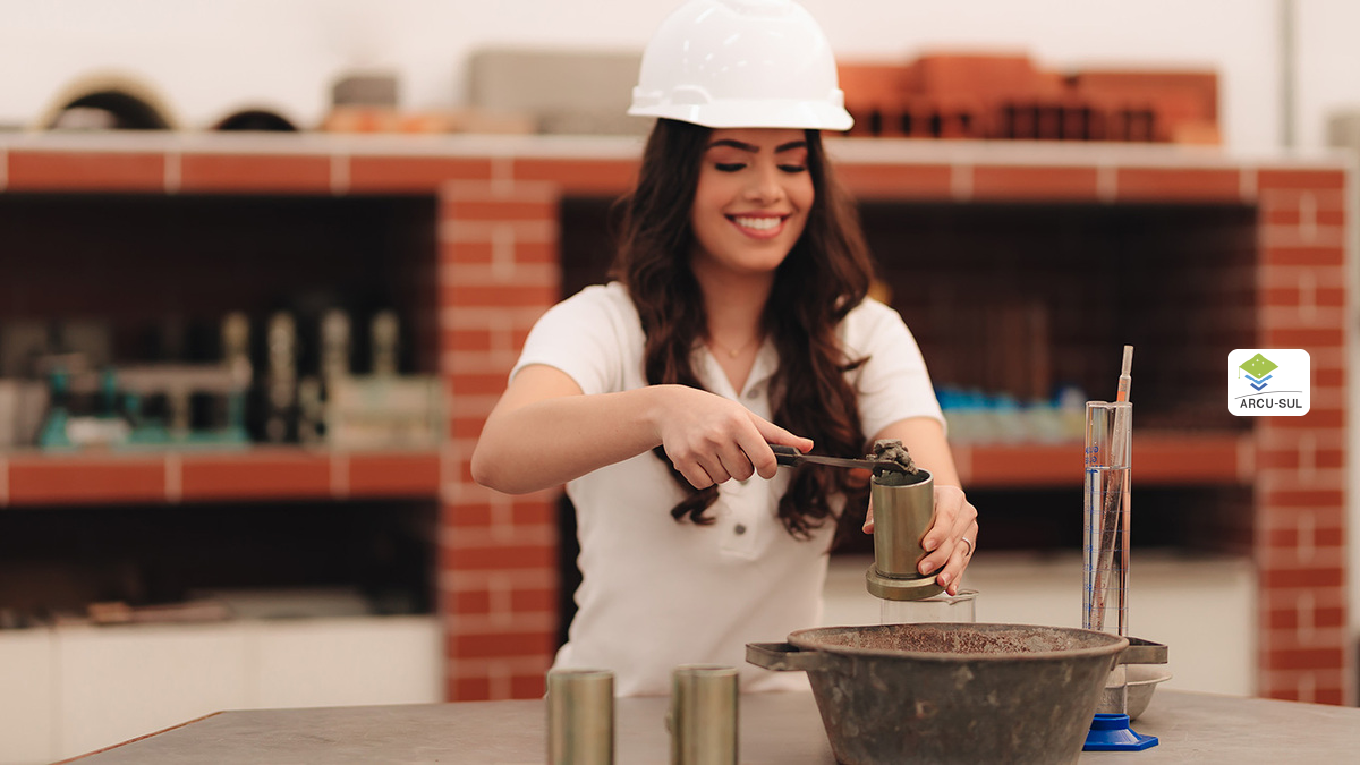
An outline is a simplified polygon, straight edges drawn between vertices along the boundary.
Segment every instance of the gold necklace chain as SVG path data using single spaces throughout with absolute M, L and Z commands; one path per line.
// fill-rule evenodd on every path
M 759 342 L 761 338 L 758 336 L 750 339 L 741 346 L 735 349 L 731 349 L 719 342 L 713 337 L 708 337 L 708 345 L 713 349 L 719 350 L 727 354 L 729 358 L 736 359 L 744 352 Z

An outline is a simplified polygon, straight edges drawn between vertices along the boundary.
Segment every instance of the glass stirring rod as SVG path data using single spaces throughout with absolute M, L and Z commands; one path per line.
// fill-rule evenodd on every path
M 1123 354 L 1121 368 L 1117 390 L 1116 401 L 1125 401 L 1129 399 L 1129 395 L 1131 384 L 1131 364 L 1133 348 L 1130 344 L 1123 347 Z

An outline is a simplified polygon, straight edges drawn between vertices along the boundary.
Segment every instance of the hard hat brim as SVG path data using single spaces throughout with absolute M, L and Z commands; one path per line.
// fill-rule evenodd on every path
M 846 110 L 823 102 L 795 101 L 766 101 L 753 110 L 751 103 L 660 104 L 643 107 L 635 106 L 628 110 L 629 115 L 673 119 L 712 128 L 783 128 L 845 131 L 853 125 L 853 119 Z

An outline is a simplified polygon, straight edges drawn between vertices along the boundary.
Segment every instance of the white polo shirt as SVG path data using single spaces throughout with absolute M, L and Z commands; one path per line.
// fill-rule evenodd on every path
M 684 496 L 663 463 L 650 451 L 579 477 L 566 486 L 576 510 L 583 581 L 574 596 L 579 608 L 554 666 L 613 670 L 618 695 L 669 694 L 671 669 L 681 664 L 702 663 L 740 667 L 742 691 L 807 688 L 805 673 L 767 671 L 744 662 L 747 642 L 783 642 L 793 630 L 819 625 L 833 522 L 813 532 L 811 541 L 798 541 L 786 532 L 777 516 L 779 498 L 788 487 L 788 471 L 781 468 L 773 480 L 728 481 L 719 487 L 720 498 L 707 512 L 716 522 L 708 526 L 676 522 L 669 512 Z M 572 377 L 587 395 L 645 387 L 644 336 L 638 315 L 622 284 L 589 287 L 550 309 L 533 328 L 513 372 L 533 363 L 554 366 Z M 918 347 L 897 313 L 880 302 L 867 300 L 848 315 L 840 332 L 852 358 L 870 357 L 852 376 L 859 389 L 861 423 L 868 435 L 909 416 L 942 417 Z M 768 383 L 778 361 L 774 346 L 768 341 L 760 350 L 743 391 L 736 391 L 707 349 L 696 350 L 696 373 L 709 391 L 741 403 L 761 417 L 771 418 Z

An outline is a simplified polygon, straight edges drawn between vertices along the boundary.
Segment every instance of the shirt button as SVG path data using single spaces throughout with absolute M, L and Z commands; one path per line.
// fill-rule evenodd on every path
M 753 400 L 758 399 L 760 394 L 758 388 L 753 388 L 747 391 L 746 396 L 749 400 Z
M 734 534 L 738 535 L 742 535 L 747 532 L 747 527 L 743 524 L 737 524 L 733 529 Z

